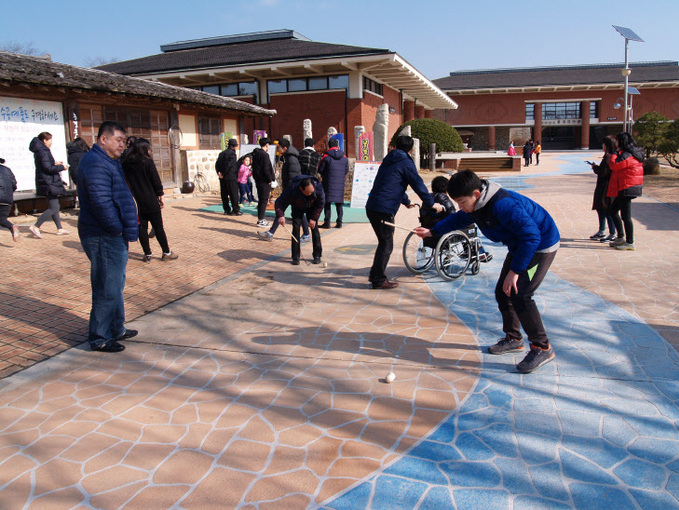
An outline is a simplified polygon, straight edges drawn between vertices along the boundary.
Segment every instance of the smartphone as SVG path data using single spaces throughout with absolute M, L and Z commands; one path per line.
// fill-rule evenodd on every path
M 594 162 L 590 161 L 583 161 L 587 164 L 590 165 L 594 165 Z

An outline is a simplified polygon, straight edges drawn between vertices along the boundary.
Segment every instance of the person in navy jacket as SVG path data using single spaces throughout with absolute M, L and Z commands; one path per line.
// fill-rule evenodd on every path
M 369 280 L 373 289 L 391 289 L 397 287 L 397 283 L 389 280 L 386 276 L 386 268 L 393 249 L 394 227 L 384 224 L 385 221 L 393 224 L 397 212 L 401 204 L 411 208 L 415 206 L 409 199 L 406 190 L 409 185 L 422 200 L 422 206 L 440 212 L 444 209 L 442 205 L 436 204 L 417 171 L 416 167 L 409 154 L 412 150 L 414 142 L 410 136 L 399 136 L 396 141 L 396 148 L 385 157 L 379 168 L 366 204 L 366 213 L 377 238 L 378 244 L 369 276 Z
M 125 179 L 119 159 L 125 144 L 125 129 L 118 123 L 107 121 L 100 126 L 96 143 L 83 157 L 79 166 L 77 187 L 80 206 L 78 231 L 82 246 L 91 264 L 92 306 L 89 322 L 88 340 L 92 351 L 118 352 L 126 348 L 117 341 L 136 336 L 137 330 L 126 330 L 123 297 L 128 256 L 128 243 L 138 239 L 138 221 L 136 204 Z
M 554 353 L 548 338 L 538 309 L 532 297 L 544 278 L 559 248 L 560 236 L 556 225 L 549 213 L 537 203 L 518 193 L 501 188 L 498 184 L 482 180 L 471 170 L 464 170 L 453 175 L 449 181 L 448 193 L 459 206 L 460 210 L 435 224 L 431 230 L 420 226 L 414 230 L 422 239 L 434 235 L 439 236 L 475 222 L 488 239 L 505 244 L 509 249 L 494 292 L 502 317 L 505 336 L 487 350 L 492 354 L 500 354 L 523 351 L 524 347 L 521 331 L 522 326 L 531 345 L 529 353 L 516 367 L 522 373 L 529 373 L 555 358 Z

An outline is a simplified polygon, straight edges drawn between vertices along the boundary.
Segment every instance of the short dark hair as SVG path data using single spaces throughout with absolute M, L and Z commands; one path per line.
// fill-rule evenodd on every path
M 83 138 L 79 137 L 77 137 L 77 138 L 73 140 L 72 144 L 78 147 L 85 152 L 89 151 L 90 149 L 89 145 L 87 143 Z
M 267 137 L 262 137 L 261 139 L 260 137 L 259 143 L 260 147 L 264 147 L 265 145 L 270 144 L 270 139 Z
M 454 199 L 462 197 L 466 197 L 473 196 L 473 191 L 477 190 L 482 191 L 482 180 L 471 170 L 462 170 L 452 175 L 448 183 L 447 191 L 450 197 Z
M 286 149 L 290 147 L 290 141 L 287 139 L 282 139 L 278 142 L 278 146 L 281 147 L 286 148 Z
M 305 189 L 306 188 L 311 184 L 313 185 L 313 182 L 311 177 L 306 177 L 302 179 L 301 179 L 299 184 L 299 188 L 301 189 Z
M 99 139 L 104 135 L 113 136 L 115 131 L 119 131 L 124 134 L 126 131 L 124 127 L 120 124 L 116 122 L 112 121 L 106 121 L 101 124 L 98 132 L 97 139 Z
M 305 146 L 306 147 L 313 146 L 314 144 L 314 140 L 311 138 L 306 138 L 304 142 Z
M 449 179 L 443 176 L 436 176 L 432 181 L 431 186 L 432 192 L 437 193 L 445 193 L 449 182 Z
M 396 149 L 402 150 L 407 153 L 411 150 L 414 144 L 413 138 L 409 136 L 405 135 L 400 135 L 396 140 Z
M 329 140 L 328 145 L 329 148 L 339 148 L 340 144 L 338 139 L 334 138 Z
M 636 143 L 633 137 L 629 133 L 625 132 L 620 132 L 616 137 L 616 139 L 619 149 L 623 151 L 626 151 L 631 148 L 636 146 Z
M 42 141 L 43 142 L 50 140 L 53 137 L 51 133 L 47 132 L 42 132 L 38 135 L 38 139 Z

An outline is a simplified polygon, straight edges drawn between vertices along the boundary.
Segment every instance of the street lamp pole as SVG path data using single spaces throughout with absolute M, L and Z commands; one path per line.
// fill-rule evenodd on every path
M 624 116 L 623 127 L 625 132 L 630 132 L 632 127 L 629 117 L 628 101 L 629 85 L 629 75 L 631 74 L 631 70 L 629 67 L 628 52 L 629 42 L 630 40 L 640 42 L 644 42 L 635 32 L 628 28 L 613 25 L 613 28 L 621 35 L 625 38 L 625 66 L 622 71 L 622 75 L 624 76 Z

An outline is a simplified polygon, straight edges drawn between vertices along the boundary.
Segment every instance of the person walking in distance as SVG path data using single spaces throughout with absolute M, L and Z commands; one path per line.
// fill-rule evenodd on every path
M 120 352 L 126 348 L 119 341 L 137 336 L 137 330 L 127 330 L 124 325 L 125 319 L 123 292 L 125 286 L 129 244 L 138 238 L 138 222 L 135 201 L 125 179 L 119 158 L 124 148 L 125 130 L 119 123 L 107 121 L 100 125 L 96 143 L 83 157 L 79 166 L 77 187 L 80 204 L 78 231 L 82 247 L 91 263 L 90 279 L 92 290 L 92 307 L 89 320 L 88 341 L 93 351 Z
M 258 196 L 258 217 L 257 226 L 264 227 L 270 226 L 270 224 L 265 218 L 266 209 L 271 191 L 271 185 L 275 179 L 275 175 L 271 161 L 268 152 L 270 145 L 270 140 L 266 137 L 262 137 L 259 141 L 260 148 L 255 148 L 252 154 L 252 172 Z
M 239 142 L 235 139 L 229 139 L 227 149 L 220 153 L 216 162 L 215 166 L 220 182 L 220 190 L 224 214 L 235 216 L 239 216 L 243 214 L 240 210 L 238 184 L 238 160 L 236 152 Z

